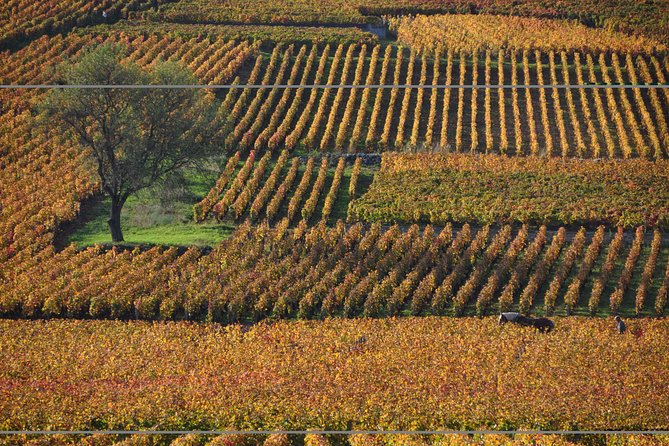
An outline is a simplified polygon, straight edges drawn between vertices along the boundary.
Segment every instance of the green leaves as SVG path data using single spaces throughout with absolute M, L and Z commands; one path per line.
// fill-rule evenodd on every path
M 669 222 L 669 185 L 666 162 L 653 163 L 637 159 L 623 162 L 609 161 L 565 160 L 550 158 L 510 158 L 494 155 L 471 156 L 454 154 L 448 155 L 435 155 L 427 154 L 409 155 L 385 154 L 384 164 L 367 193 L 350 203 L 349 216 L 350 221 L 367 221 L 444 224 L 450 221 L 459 222 L 475 221 L 481 224 L 516 222 L 535 224 L 595 226 L 602 223 L 629 228 L 644 225 L 666 226 Z

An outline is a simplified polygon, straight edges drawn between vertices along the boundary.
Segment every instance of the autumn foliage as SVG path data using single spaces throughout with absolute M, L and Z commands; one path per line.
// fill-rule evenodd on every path
M 496 427 L 558 429 L 661 429 L 669 423 L 669 398 L 666 373 L 669 368 L 666 320 L 641 319 L 629 322 L 630 335 L 619 336 L 611 319 L 557 318 L 555 331 L 549 335 L 510 325 L 499 327 L 494 317 L 482 319 L 423 318 L 299 321 L 214 328 L 197 324 L 156 324 L 103 321 L 0 321 L 0 378 L 4 384 L 0 391 L 0 428 L 105 429 L 148 428 L 159 424 L 164 429 L 303 429 L 307 426 L 323 429 L 476 429 Z

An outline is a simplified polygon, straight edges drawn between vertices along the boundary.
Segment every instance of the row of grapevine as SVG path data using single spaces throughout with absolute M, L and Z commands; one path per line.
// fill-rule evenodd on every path
M 330 220 L 337 200 L 342 193 L 341 186 L 344 181 L 346 164 L 344 158 L 340 158 L 334 170 L 330 168 L 328 158 L 323 158 L 314 181 L 312 182 L 315 160 L 310 157 L 304 165 L 297 156 L 289 160 L 289 151 L 283 150 L 270 170 L 273 152 L 267 151 L 256 164 L 256 152 L 252 151 L 238 171 L 240 157 L 239 152 L 229 159 L 224 170 L 205 198 L 194 206 L 195 222 L 203 222 L 210 213 L 220 220 L 230 217 L 237 221 L 247 216 L 252 221 L 258 221 L 266 217 L 267 221 L 274 222 L 278 220 L 284 208 L 290 223 L 300 216 L 307 222 L 315 215 L 318 205 L 322 203 L 320 217 L 326 221 Z M 359 193 L 358 184 L 361 173 L 362 159 L 358 157 L 353 165 L 347 187 L 349 197 L 354 197 Z M 300 184 L 294 185 L 301 170 Z
M 452 268 L 450 274 L 446 275 L 442 283 L 435 289 L 431 307 L 434 312 L 438 314 L 445 314 L 449 301 L 454 301 L 454 310 L 461 313 L 462 309 L 458 307 L 453 298 L 460 285 L 467 277 L 469 271 L 478 256 L 486 246 L 489 238 L 490 227 L 486 226 L 481 230 L 477 232 L 470 245 L 464 251 Z
M 478 109 L 478 89 L 473 89 L 471 93 L 471 105 L 470 109 L 471 117 L 471 127 L 470 134 L 471 144 L 470 148 L 471 152 L 476 152 L 479 144 L 477 119 Z M 472 77 L 472 85 L 478 85 L 479 57 L 478 52 L 475 52 L 472 57 L 473 62 Z
M 378 89 L 375 93 L 374 103 L 370 118 L 369 126 L 365 142 L 365 146 L 371 146 L 378 136 L 376 132 L 377 124 L 381 111 L 381 107 L 383 95 Z M 384 85 L 387 79 L 390 60 L 391 60 L 393 46 L 387 46 L 384 56 L 379 81 L 381 85 Z
M 393 87 L 390 93 L 390 97 L 385 122 L 384 120 L 383 131 L 379 143 L 382 148 L 387 147 L 390 137 L 391 128 L 393 116 L 393 111 L 397 100 L 398 90 L 397 88 Z M 393 86 L 399 86 L 404 52 L 398 48 L 393 75 Z
M 76 27 L 83 27 L 127 16 L 133 12 L 147 9 L 152 6 L 167 3 L 163 0 L 154 1 L 146 0 L 121 1 L 115 0 L 82 1 L 58 0 L 47 2 L 35 2 L 27 0 L 6 0 L 0 8 L 0 16 L 2 20 L 0 24 L 0 48 L 16 46 L 26 40 L 33 39 L 45 34 L 65 33 Z M 106 18 L 102 16 L 104 11 Z
M 129 323 L 124 321 L 60 320 L 38 321 L 0 320 L 4 370 L 2 417 L 7 429 L 20 429 L 24 424 L 43 429 L 60 419 L 59 430 L 93 429 L 99 424 L 110 426 L 123 415 L 125 431 L 144 430 L 138 435 L 103 433 L 67 435 L 3 435 L 5 445 L 98 446 L 402 446 L 532 445 L 577 446 L 572 437 L 542 434 L 488 434 L 402 435 L 391 432 L 420 424 L 432 426 L 442 423 L 454 429 L 468 429 L 468 414 L 477 413 L 478 424 L 493 427 L 503 411 L 506 428 L 519 431 L 528 419 L 550 431 L 572 422 L 584 431 L 607 425 L 631 432 L 637 426 L 667 425 L 669 392 L 664 379 L 669 351 L 666 336 L 669 320 L 640 319 L 628 321 L 630 335 L 620 336 L 609 319 L 559 318 L 554 331 L 545 337 L 528 328 L 498 325 L 494 316 L 485 318 L 409 317 L 386 319 L 359 318 L 351 319 L 330 318 L 317 322 L 291 321 L 223 326 L 192 323 Z M 634 435 L 596 436 L 597 442 L 628 446 L 655 446 L 664 444 L 664 435 Z M 346 426 L 345 418 L 355 419 L 357 434 L 322 434 L 322 426 Z M 141 426 L 155 426 L 165 420 L 169 413 L 170 434 L 152 435 Z M 234 431 L 249 429 L 241 413 L 253 402 L 254 433 Z M 304 435 L 268 434 L 262 432 L 303 430 L 305 425 L 318 426 Z M 562 398 L 546 398 L 546 392 L 562 394 Z M 610 389 L 610 396 L 602 398 L 603 385 Z M 382 435 L 360 434 L 367 431 L 383 431 Z M 375 401 L 374 410 L 369 410 L 369 401 Z M 324 277 L 317 284 L 334 281 Z
M 259 149 L 268 145 L 269 139 L 275 133 L 279 126 L 279 121 L 285 121 L 284 113 L 293 92 L 293 90 L 285 88 L 277 105 L 273 111 L 269 123 L 258 136 L 254 143 L 254 148 Z M 295 84 L 301 66 L 301 62 L 304 58 L 306 53 L 306 46 L 302 46 L 299 51 L 295 62 L 291 69 L 291 72 L 287 84 L 291 86 Z M 317 53 L 317 49 L 314 45 L 310 51 L 301 79 L 300 85 L 304 84 L 312 69 Z
M 616 314 L 622 304 L 623 297 L 629 286 L 631 281 L 634 268 L 640 256 L 644 237 L 644 232 L 643 228 L 637 228 L 635 238 L 624 265 L 624 267 L 617 284 L 615 290 L 610 297 L 610 304 L 611 310 Z
M 290 168 L 276 192 L 267 206 L 266 213 L 267 220 L 270 222 L 274 221 L 280 209 L 281 204 L 291 189 L 294 182 L 297 176 L 300 164 L 298 158 L 293 158 Z
M 476 313 L 480 316 L 485 315 L 496 294 L 503 282 L 504 282 L 514 266 L 519 255 L 525 247 L 528 236 L 528 228 L 525 224 L 521 229 L 505 254 L 503 258 L 490 276 L 478 295 L 476 303 Z
M 323 92 L 318 104 L 318 108 L 312 122 L 306 137 L 305 144 L 310 147 L 314 145 L 318 130 L 325 116 L 325 111 L 329 96 L 332 90 L 326 88 Z M 339 45 L 334 55 L 331 65 L 327 80 L 327 85 L 333 85 L 335 81 L 339 64 L 341 61 L 342 54 L 344 49 L 343 45 Z M 349 47 L 346 57 L 349 61 L 349 67 L 352 54 L 352 47 Z M 315 89 L 311 91 L 315 99 L 319 91 Z M 306 119 L 309 119 L 308 114 Z
M 149 67 L 161 60 L 176 62 L 190 69 L 201 82 L 207 84 L 217 84 L 231 82 L 239 69 L 259 53 L 260 42 L 237 42 L 216 37 L 196 36 L 185 38 L 168 34 L 153 34 L 148 36 L 122 31 L 105 34 L 70 34 L 66 36 L 42 37 L 19 51 L 6 57 L 0 69 L 0 79 L 3 83 L 38 84 L 52 81 L 59 63 L 75 61 L 87 48 L 104 43 L 117 44 L 127 49 L 127 59 L 143 67 Z
M 215 204 L 212 210 L 215 215 L 225 215 L 228 211 L 229 207 L 234 203 L 237 195 L 242 189 L 246 182 L 248 177 L 251 173 L 255 159 L 255 153 L 253 150 L 246 160 L 243 166 L 237 174 L 230 187 L 226 191 L 222 198 Z
M 594 293 L 610 292 L 610 313 L 619 312 L 626 302 L 644 312 L 646 302 L 660 313 L 666 304 L 666 278 L 656 293 L 653 283 L 661 265 L 661 237 L 655 234 L 639 285 L 632 287 L 631 275 L 640 256 L 644 230 L 639 227 L 629 249 L 625 266 L 618 276 L 611 268 L 619 250 L 628 248 L 620 232 L 611 239 L 601 274 L 587 287 L 593 266 L 606 242 L 602 229 L 592 235 L 589 249 L 584 250 L 588 236 L 579 230 L 568 244 L 565 228 L 560 228 L 549 243 L 543 227 L 531 239 L 525 226 L 517 231 L 506 225 L 495 233 L 487 226 L 475 231 L 467 225 L 454 233 L 450 224 L 438 231 L 429 225 L 422 230 L 415 224 L 403 231 L 396 225 L 384 229 L 377 223 L 366 229 L 360 224 L 327 226 L 324 220 L 310 228 L 305 220 L 289 231 L 287 217 L 273 227 L 245 223 L 228 239 L 204 256 L 196 247 L 180 254 L 176 248 L 124 251 L 90 248 L 79 252 L 72 246 L 59 253 L 45 251 L 39 256 L 14 261 L 12 279 L 0 282 L 0 315 L 32 318 L 49 317 L 135 319 L 182 319 L 233 322 L 274 317 L 320 318 L 326 316 L 375 316 L 414 314 L 464 314 L 517 308 L 523 313 L 571 312 L 586 305 L 573 297 L 574 287 L 565 285 L 575 265 L 583 265 L 575 277 L 581 294 L 590 294 L 589 307 L 599 312 L 599 305 L 593 306 Z M 541 303 L 539 299 L 541 289 L 547 290 Z
M 599 276 L 597 277 L 593 286 L 588 305 L 590 313 L 596 315 L 604 289 L 612 273 L 619 255 L 623 240 L 623 231 L 619 228 L 614 238 L 610 243 L 607 251 L 606 258 L 602 266 Z
M 327 158 L 323 158 L 315 181 L 311 190 L 310 194 L 301 210 L 301 215 L 304 220 L 308 222 L 315 210 L 327 177 L 328 169 L 328 162 Z
M 394 146 L 397 148 L 403 147 L 404 143 L 404 134 L 406 125 L 406 121 L 412 92 L 410 88 L 405 88 L 400 111 L 399 120 L 397 126 L 397 133 Z M 415 52 L 411 51 L 409 61 L 405 83 L 405 85 L 413 85 L 413 73 L 415 64 L 416 56 Z M 421 75 L 422 81 L 424 84 L 424 76 Z
M 122 32 L 105 34 L 44 38 L 8 57 L 0 70 L 0 78 L 5 82 L 45 82 L 52 78 L 57 62 L 74 59 L 90 45 L 112 41 L 129 47 L 129 58 L 147 66 L 164 57 L 190 67 L 202 82 L 234 82 L 239 84 L 292 85 L 353 83 L 380 84 L 392 83 L 395 88 L 336 89 L 279 89 L 233 89 L 227 92 L 219 113 L 218 135 L 228 150 L 296 148 L 331 150 L 381 150 L 400 146 L 436 148 L 442 150 L 495 152 L 519 155 L 536 154 L 587 157 L 642 157 L 659 159 L 667 157 L 668 126 L 665 120 L 669 94 L 662 90 L 565 89 L 559 88 L 537 89 L 523 87 L 544 84 L 569 85 L 658 82 L 669 77 L 669 69 L 657 57 L 624 53 L 585 53 L 561 51 L 498 50 L 495 71 L 490 50 L 483 55 L 449 51 L 418 54 L 402 47 L 375 47 L 370 52 L 365 45 L 339 45 L 330 59 L 330 46 L 275 46 L 269 54 L 261 53 L 259 42 L 234 42 L 214 37 L 173 37 L 169 34 L 141 36 Z M 506 103 L 506 90 L 486 88 L 480 95 L 478 89 L 431 89 L 432 86 L 480 85 L 479 74 L 487 85 L 512 85 L 510 105 Z M 407 82 L 424 88 L 399 87 Z M 26 57 L 35 62 L 25 64 Z
M 662 235 L 659 230 L 655 229 L 651 245 L 651 250 L 643 270 L 640 283 L 637 289 L 635 297 L 635 312 L 638 316 L 643 310 L 646 298 L 648 293 L 648 289 L 651 284 L 656 267 L 659 253 L 661 248 L 662 239 Z
M 566 312 L 569 316 L 577 305 L 580 297 L 581 290 L 590 274 L 596 260 L 599 256 L 604 241 L 605 233 L 604 226 L 599 226 L 590 244 L 576 276 L 569 285 L 564 298 Z
M 415 16 L 402 16 L 389 19 L 390 26 L 396 33 L 400 42 L 421 51 L 449 48 L 470 53 L 485 49 L 499 50 L 503 48 L 537 50 L 544 51 L 557 50 L 591 52 L 612 52 L 626 50 L 635 53 L 651 54 L 667 52 L 667 43 L 639 35 L 632 36 L 622 32 L 587 26 L 576 21 L 523 17 L 516 14 L 508 15 L 471 14 L 425 15 L 419 14 Z
M 81 439 L 76 436 L 60 435 L 51 435 L 48 443 L 54 446 L 91 446 L 95 445 L 116 446 L 144 446 L 148 444 L 159 446 L 291 446 L 290 436 L 286 434 L 272 434 L 265 436 L 250 436 L 239 434 L 227 434 L 216 436 L 197 434 L 190 434 L 179 436 L 173 439 L 167 439 L 157 435 L 136 435 L 125 438 L 115 435 L 104 435 L 100 434 Z M 347 436 L 345 444 L 353 446 L 391 446 L 396 444 L 419 446 L 439 445 L 450 446 L 467 446 L 471 444 L 471 439 L 465 435 L 450 435 L 447 442 L 428 439 L 416 439 L 406 435 L 398 434 L 385 435 L 381 436 L 366 434 L 353 434 Z M 509 446 L 542 442 L 556 446 L 573 446 L 578 445 L 557 435 L 534 435 L 520 434 L 512 438 L 501 435 L 485 435 L 485 440 L 494 441 L 494 445 Z M 621 438 L 619 444 L 623 446 L 651 446 L 655 444 L 652 436 L 635 435 L 628 438 Z M 311 433 L 304 436 L 304 446 L 331 446 L 336 442 L 332 439 L 320 434 Z M 29 438 L 24 435 L 15 435 L 8 438 L 8 444 L 25 444 L 29 446 L 35 446 L 42 443 L 43 437 Z
M 485 150 L 487 154 L 492 150 L 493 146 L 492 132 L 491 111 L 491 90 L 486 88 L 485 93 L 484 109 L 485 119 Z M 489 51 L 486 51 L 485 56 L 485 85 L 491 85 L 491 56 Z
M 472 296 L 476 293 L 487 275 L 490 268 L 500 254 L 502 254 L 511 235 L 511 227 L 505 226 L 498 232 L 481 258 L 473 267 L 472 273 L 468 279 L 458 291 L 454 298 L 454 312 L 459 315 L 463 313 Z
M 544 299 L 545 303 L 545 310 L 546 314 L 551 315 L 554 313 L 558 295 L 563 284 L 574 266 L 584 247 L 585 243 L 585 231 L 582 227 L 575 236 L 569 248 L 566 252 L 559 267 L 555 273 L 554 277 L 549 286 Z
M 278 93 L 278 88 L 273 88 L 267 93 L 268 89 L 257 89 L 255 96 L 246 110 L 246 112 L 236 126 L 233 133 L 226 140 L 226 145 L 235 145 L 238 143 L 244 148 L 251 147 L 253 142 L 263 123 L 263 121 L 260 117 L 264 118 L 269 112 L 274 98 Z M 284 77 L 288 71 L 294 49 L 294 45 L 289 45 L 284 52 L 280 46 L 276 46 L 272 52 L 266 72 L 262 79 L 261 84 L 265 86 L 282 84 L 285 82 Z
M 344 158 L 340 158 L 336 167 L 334 174 L 332 183 L 324 202 L 322 214 L 323 220 L 328 221 L 331 215 L 335 202 L 337 198 L 344 173 L 345 163 Z M 350 188 L 354 179 L 352 174 L 351 178 L 351 182 Z
M 586 148 L 581 128 L 581 124 L 578 119 L 577 109 L 573 91 L 570 89 L 566 91 L 569 114 L 571 122 L 574 128 L 574 132 L 576 140 L 576 154 L 580 157 L 584 157 Z M 589 105 L 583 89 L 580 92 L 581 106 L 587 125 L 588 135 L 593 146 L 592 152 L 595 157 L 599 157 L 601 150 L 597 141 Z M 565 84 L 571 84 L 566 51 L 560 52 L 560 58 L 562 66 L 562 74 Z M 577 76 L 578 83 L 583 84 L 582 75 L 579 68 Z M 558 91 L 554 89 L 554 96 L 553 100 L 559 99 Z M 553 73 L 552 80 L 553 85 L 558 83 Z M 562 141 L 563 151 L 566 146 L 564 141 Z M 554 73 L 554 68 L 552 67 L 550 72 Z M 552 61 L 553 66 L 555 61 Z
M 554 106 L 555 118 L 557 120 L 560 143 L 560 153 L 562 157 L 567 157 L 569 154 L 569 145 L 567 139 L 567 134 L 561 102 L 560 96 L 557 88 L 552 88 L 552 98 Z M 558 84 L 556 67 L 555 62 L 555 54 L 552 50 L 549 54 L 549 61 L 551 84 L 556 85 Z M 577 143 L 577 151 L 580 147 L 578 142 L 579 140 L 579 131 L 575 129 L 574 134 L 576 135 Z M 567 93 L 567 100 L 571 100 L 571 92 L 570 89 Z M 573 100 L 570 104 L 570 110 L 574 108 Z M 576 113 L 572 113 L 572 118 Z M 578 122 L 574 125 L 578 126 Z
M 456 122 L 455 145 L 456 152 L 459 152 L 463 150 L 463 143 L 462 139 L 463 127 L 464 98 L 465 89 L 458 89 L 457 114 Z M 465 85 L 466 67 L 466 61 L 463 53 L 461 51 L 459 59 L 459 80 L 458 85 Z
M 350 93 L 339 128 L 336 135 L 335 148 L 339 150 L 343 149 L 349 129 L 357 99 L 358 89 L 353 89 Z M 358 61 L 355 71 L 352 85 L 360 85 L 361 83 L 367 49 L 366 45 L 363 45 L 358 57 Z M 378 55 L 378 46 L 373 49 Z M 370 73 L 374 72 L 370 67 Z M 344 92 L 340 88 L 339 92 Z M 322 144 L 321 147 L 325 147 Z
M 312 88 L 308 101 L 292 131 L 288 134 L 288 127 L 290 123 L 286 123 L 286 127 L 282 135 L 273 137 L 273 143 L 270 148 L 278 146 L 285 135 L 285 144 L 287 148 L 294 148 L 306 127 L 312 111 L 318 97 L 318 90 Z M 323 51 L 314 81 L 314 85 L 320 85 L 325 71 L 325 67 L 328 60 L 330 49 L 329 44 Z M 343 47 L 341 44 L 336 50 L 333 64 L 340 57 Z
M 515 295 L 529 275 L 532 267 L 534 263 L 542 251 L 546 242 L 546 227 L 542 226 L 537 233 L 532 244 L 528 246 L 521 261 L 516 264 L 507 284 L 505 285 L 499 298 L 501 311 L 509 311 L 513 304 Z
M 365 121 L 367 106 L 371 92 L 371 88 L 365 88 L 363 91 L 355 122 L 354 128 L 350 139 L 348 148 L 350 149 L 357 146 L 361 140 L 363 128 Z M 365 84 L 370 85 L 374 82 L 380 49 L 380 45 L 376 45 L 372 51 L 369 71 L 366 78 Z M 390 46 L 386 47 L 386 54 L 389 54 Z M 375 109 L 372 112 L 372 114 L 379 112 Z M 387 70 L 387 63 L 384 68 Z M 376 121 L 374 117 L 372 121 Z M 382 96 L 378 95 L 379 99 Z
M 218 178 L 214 186 L 204 198 L 194 206 L 194 219 L 196 222 L 200 222 L 204 220 L 217 202 L 218 198 L 224 190 L 232 178 L 232 176 L 236 169 L 240 159 L 240 153 L 239 151 L 227 161 L 225 169 Z
M 519 310 L 524 313 L 528 312 L 532 306 L 535 298 L 541 286 L 546 279 L 553 265 L 557 260 L 566 240 L 564 228 L 560 228 L 553 238 L 551 244 L 543 257 L 536 266 L 534 271 L 530 277 L 528 282 L 520 297 Z
M 258 193 L 249 210 L 249 215 L 252 220 L 256 220 L 260 215 L 263 208 L 269 199 L 270 195 L 274 193 L 277 183 L 288 160 L 288 151 L 283 151 L 279 157 L 274 168 L 262 187 L 262 188 Z
M 442 113 L 442 123 L 440 131 L 440 138 L 439 143 L 441 147 L 447 147 L 447 130 L 450 126 L 448 124 L 449 120 L 451 89 L 448 87 L 444 93 Z M 447 54 L 445 85 L 449 87 L 452 85 L 453 57 L 453 53 L 450 49 Z
M 654 308 L 656 314 L 664 314 L 665 309 L 666 309 L 669 291 L 669 262 L 668 262 L 662 283 L 657 295 Z

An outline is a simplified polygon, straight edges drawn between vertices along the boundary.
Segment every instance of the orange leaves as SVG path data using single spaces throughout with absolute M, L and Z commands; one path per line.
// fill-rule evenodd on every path
M 443 224 L 450 221 L 476 221 L 484 224 L 514 222 L 557 225 L 570 224 L 597 224 L 601 222 L 628 227 L 647 225 L 666 226 L 669 220 L 662 216 L 668 214 L 669 185 L 666 174 L 667 161 L 650 162 L 637 159 L 624 162 L 527 157 L 508 157 L 496 155 L 483 155 L 473 156 L 462 154 L 439 155 L 422 153 L 414 155 L 385 154 L 381 169 L 367 193 L 350 204 L 349 213 L 350 220 Z M 629 188 L 630 181 L 636 184 L 636 188 Z
M 341 157 L 338 162 L 335 172 L 334 171 L 333 181 L 324 202 L 322 213 L 322 220 L 327 222 L 329 219 L 333 209 L 334 205 L 344 173 L 345 163 L 345 158 Z
M 604 29 L 591 28 L 574 21 L 520 17 L 512 15 L 502 16 L 482 14 L 458 14 L 456 15 L 430 15 L 404 16 L 390 19 L 390 27 L 396 30 L 399 41 L 422 51 L 450 49 L 472 53 L 478 50 L 521 49 L 547 51 L 551 50 L 580 51 L 627 51 L 646 54 L 659 53 L 668 50 L 665 43 L 646 37 L 629 35 Z
M 572 268 L 575 264 L 583 249 L 585 244 L 585 229 L 581 228 L 575 235 L 569 248 L 566 252 L 559 267 L 556 272 L 551 282 L 544 298 L 545 304 L 545 313 L 550 316 L 554 314 L 556 303 L 561 286 L 568 276 Z
M 622 228 L 619 227 L 616 234 L 609 245 L 605 261 L 601 269 L 600 275 L 595 282 L 592 289 L 588 305 L 590 314 L 593 315 L 598 311 L 599 303 L 605 287 L 610 276 L 615 266 L 615 263 L 619 255 L 623 240 L 624 234 Z
M 358 183 L 359 178 L 361 169 L 362 162 L 362 158 L 357 157 L 354 163 L 350 179 L 349 187 L 348 192 L 351 200 L 357 197 Z
M 0 264 L 24 250 L 26 255 L 32 256 L 52 243 L 55 230 L 59 224 L 75 219 L 79 211 L 79 202 L 99 190 L 99 185 L 92 180 L 84 162 L 85 154 L 80 153 L 75 146 L 60 135 L 51 135 L 35 127 L 35 120 L 29 114 L 11 110 L 0 115 L 0 152 L 2 156 L 0 172 L 0 182 L 3 186 L 0 207 Z
M 248 177 L 252 171 L 255 159 L 255 151 L 251 151 L 243 166 L 237 174 L 231 185 L 220 200 L 213 206 L 212 211 L 217 218 L 222 219 L 227 213 L 230 206 L 235 200 L 238 194 L 244 186 Z
M 220 195 L 228 184 L 240 160 L 240 153 L 238 150 L 234 156 L 229 159 L 223 172 L 217 180 L 215 185 L 203 200 L 194 206 L 194 221 L 199 222 L 204 221 L 211 210 L 218 200 Z
M 593 237 L 577 275 L 570 284 L 564 298 L 565 300 L 565 314 L 570 316 L 579 299 L 581 289 L 587 279 L 594 264 L 600 253 L 604 240 L 605 231 L 603 226 L 599 226 Z
M 302 203 L 303 198 L 310 184 L 314 166 L 314 159 L 310 157 L 306 164 L 304 172 L 300 181 L 289 203 L 287 213 L 288 220 L 292 221 L 297 214 Z
M 99 23 L 103 20 L 102 13 L 106 12 L 108 16 L 114 18 L 132 11 L 146 9 L 151 6 L 151 0 L 140 0 L 132 2 L 124 2 L 116 0 L 101 2 L 89 2 L 65 0 L 44 1 L 37 3 L 26 0 L 20 0 L 11 2 L 5 2 L 0 8 L 0 14 L 3 18 L 0 28 L 0 46 L 14 44 L 18 41 L 34 38 L 42 34 L 46 34 L 69 31 L 75 25 L 79 27 Z M 163 0 L 159 0 L 159 4 L 165 2 Z
M 351 89 L 346 104 L 343 117 L 341 119 L 335 141 L 335 148 L 339 150 L 344 149 L 345 141 L 347 137 L 357 99 L 358 89 Z M 360 85 L 362 79 L 362 75 L 365 64 L 365 59 L 367 50 L 367 46 L 363 45 L 358 56 L 358 60 L 352 83 L 354 85 Z M 374 50 L 378 55 L 378 46 Z M 336 112 L 337 106 L 332 108 Z M 374 56 L 372 56 L 373 60 L 372 62 L 375 62 Z M 367 100 L 363 95 L 363 101 Z M 335 104 L 338 104 L 337 100 L 335 98 Z M 341 88 L 338 93 L 343 92 Z M 369 72 L 373 74 L 373 70 Z
M 543 336 L 526 328 L 511 326 L 498 327 L 495 318 L 406 318 L 394 319 L 329 319 L 322 321 L 280 321 L 243 327 L 180 323 L 149 324 L 108 321 L 0 321 L 0 379 L 5 383 L 0 414 L 3 429 L 46 428 L 88 429 L 100 424 L 135 429 L 158 425 L 165 429 L 303 429 L 307 427 L 343 429 L 352 420 L 352 429 L 427 429 L 447 426 L 457 429 L 541 428 L 548 429 L 652 429 L 669 423 L 669 392 L 664 371 L 669 368 L 666 338 L 669 321 L 644 319 L 629 321 L 630 332 L 643 331 L 643 337 L 618 336 L 610 319 L 558 318 L 555 332 Z M 351 438 L 352 445 L 406 444 L 409 438 Z M 228 437 L 213 444 L 248 445 L 240 438 Z M 311 434 L 307 446 L 326 446 L 324 439 Z
M 631 247 L 622 272 L 615 290 L 610 298 L 610 308 L 612 313 L 617 313 L 622 303 L 624 294 L 630 284 L 634 268 L 640 255 L 644 237 L 644 228 L 640 227 L 636 230 L 635 238 Z
M 651 243 L 651 251 L 643 271 L 640 284 L 638 286 L 635 298 L 635 312 L 638 316 L 643 311 L 644 305 L 654 273 L 662 241 L 662 235 L 660 231 L 656 229 L 653 235 L 653 239 Z

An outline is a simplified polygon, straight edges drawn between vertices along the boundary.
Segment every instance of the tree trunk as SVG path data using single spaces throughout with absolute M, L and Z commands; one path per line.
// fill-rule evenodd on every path
M 116 197 L 112 197 L 112 204 L 110 218 L 108 222 L 110 229 L 113 243 L 123 242 L 124 240 L 122 231 L 121 226 L 121 212 L 123 203 L 120 199 Z

